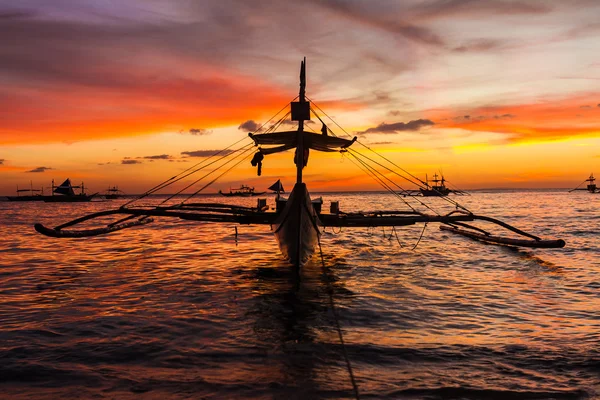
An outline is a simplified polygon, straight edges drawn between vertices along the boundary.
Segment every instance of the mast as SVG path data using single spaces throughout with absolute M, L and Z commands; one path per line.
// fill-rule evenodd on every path
M 297 137 L 296 163 L 297 167 L 297 183 L 302 183 L 302 170 L 304 166 L 304 148 L 303 139 L 304 119 L 307 115 L 297 115 L 299 123 Z M 305 110 L 307 104 L 305 98 L 306 76 L 305 77 L 306 61 L 305 56 L 301 63 L 300 78 L 299 101 L 299 110 Z M 301 111 L 299 114 L 303 114 Z

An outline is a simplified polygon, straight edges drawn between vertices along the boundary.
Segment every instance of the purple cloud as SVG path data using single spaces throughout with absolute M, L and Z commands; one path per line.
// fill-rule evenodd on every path
M 187 151 L 181 152 L 182 155 L 188 157 L 209 157 L 219 152 L 221 150 L 198 150 L 194 151 Z M 223 151 L 218 155 L 227 155 L 232 153 L 234 151 L 230 150 L 225 150 L 227 151 Z
M 249 120 L 244 122 L 238 126 L 238 129 L 251 132 L 256 132 L 260 126 L 253 120 Z
M 41 166 L 43 167 L 38 167 L 28 171 L 25 172 L 29 173 L 42 173 L 48 170 L 52 170 L 54 168 L 47 167 Z
M 358 132 L 361 134 L 377 133 L 384 134 L 394 134 L 399 132 L 410 131 L 417 131 L 424 127 L 431 126 L 435 124 L 433 121 L 426 119 L 419 119 L 410 121 L 408 123 L 400 122 L 389 124 L 384 122 L 375 127 L 369 128 L 362 132 Z

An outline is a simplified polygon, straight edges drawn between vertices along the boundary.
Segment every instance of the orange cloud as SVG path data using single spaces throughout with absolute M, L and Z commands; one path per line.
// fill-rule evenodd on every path
M 600 97 L 600 93 L 552 101 L 528 104 L 482 107 L 471 109 L 437 111 L 427 114 L 429 118 L 433 119 L 439 127 L 458 128 L 478 132 L 492 132 L 506 134 L 508 142 L 530 142 L 556 140 L 584 136 L 600 136 L 600 108 L 589 106 L 596 104 Z
M 175 79 L 146 81 L 140 77 L 132 77 L 132 83 L 117 89 L 99 88 L 71 85 L 23 89 L 13 93 L 0 89 L 4 105 L 0 111 L 0 118 L 3 122 L 0 132 L 0 144 L 64 141 L 76 141 L 127 136 L 194 128 L 210 128 L 229 125 L 236 125 L 250 118 L 264 117 L 276 111 L 293 97 L 293 93 L 286 93 L 282 90 L 251 78 L 230 74 L 223 74 L 202 80 Z

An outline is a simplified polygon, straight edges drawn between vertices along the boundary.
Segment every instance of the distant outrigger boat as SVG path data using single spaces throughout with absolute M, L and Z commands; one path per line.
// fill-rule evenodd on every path
M 262 195 L 266 192 L 255 192 L 255 188 L 244 185 L 242 185 L 238 188 L 234 189 L 230 189 L 229 193 L 225 193 L 220 190 L 219 189 L 219 194 L 220 194 L 227 197 L 249 197 Z
M 569 192 L 578 191 L 583 191 L 583 190 L 587 191 L 591 193 L 600 193 L 600 191 L 595 183 L 596 178 L 595 178 L 591 172 L 590 176 L 579 185 L 575 188 L 569 191 Z M 586 188 L 580 188 L 580 186 L 587 182 Z
M 72 186 L 70 179 L 66 179 L 62 184 L 58 186 L 54 186 L 54 180 L 52 180 L 52 196 L 44 196 L 43 200 L 46 202 L 88 202 L 98 194 L 96 193 L 88 196 L 85 192 L 85 188 L 83 183 L 79 186 Z M 76 194 L 73 189 L 80 189 L 80 193 Z
M 544 240 L 494 218 L 474 214 L 453 200 L 442 197 L 456 208 L 447 214 L 421 212 L 413 207 L 403 198 L 404 192 L 395 191 L 391 185 L 398 185 L 373 166 L 379 166 L 422 188 L 426 189 L 418 179 L 381 155 L 395 170 L 378 162 L 369 163 L 372 159 L 351 148 L 358 138 L 346 139 L 337 137 L 324 123 L 305 95 L 305 59 L 301 64 L 299 96 L 291 102 L 291 120 L 298 122 L 297 130 L 276 132 L 277 127 L 287 118 L 286 114 L 264 132 L 247 134 L 258 148 L 251 162 L 253 166 L 258 166 L 259 176 L 264 156 L 295 149 L 296 183 L 287 201 L 280 199 L 274 212 L 267 211 L 266 200 L 259 198 L 257 208 L 217 203 L 193 203 L 188 201 L 234 167 L 251 156 L 252 144 L 245 145 L 235 150 L 229 150 L 233 145 L 214 154 L 219 159 L 209 162 L 205 160 L 187 169 L 116 209 L 103 211 L 87 215 L 51 228 L 35 223 L 35 230 L 50 237 L 65 238 L 95 236 L 153 222 L 153 217 L 168 217 L 207 222 L 271 225 L 283 256 L 299 270 L 312 256 L 320 239 L 320 227 L 374 227 L 381 226 L 396 227 L 416 224 L 438 223 L 443 224 L 440 228 L 468 237 L 489 243 L 515 246 L 545 248 L 557 248 L 565 246 L 564 240 Z M 303 169 L 307 165 L 310 149 L 327 152 L 340 152 L 357 160 L 357 165 L 386 184 L 388 190 L 411 209 L 347 213 L 339 211 L 338 202 L 332 202 L 330 213 L 322 213 L 319 206 L 313 205 L 306 185 L 303 181 Z M 136 205 L 131 204 L 173 184 L 221 160 L 227 160 L 223 164 L 164 200 L 158 206 Z M 237 159 L 242 158 L 218 176 L 177 204 L 169 205 L 165 203 L 211 174 Z M 465 223 L 471 221 L 483 221 L 494 224 L 526 238 L 518 239 L 495 236 L 481 228 Z M 93 219 L 106 217 L 112 215 L 123 215 L 118 219 L 98 228 L 88 229 L 67 229 L 73 226 Z M 324 124 L 320 134 L 304 131 L 304 122 L 310 120 L 312 112 Z M 404 171 L 410 178 L 401 174 L 397 170 Z M 409 199 L 423 203 L 415 197 Z M 377 154 L 365 145 L 358 143 Z
M 101 195 L 106 199 L 117 199 L 122 197 L 126 194 L 123 191 L 119 190 L 117 186 L 112 186 L 114 187 L 109 187 L 106 192 Z
M 17 196 L 7 196 L 9 201 L 44 201 L 43 189 L 33 189 L 31 181 L 30 183 L 30 189 L 20 189 L 17 185 Z M 23 195 L 19 193 L 29 192 L 29 195 Z
M 426 188 L 420 188 L 420 192 L 423 196 L 428 197 L 433 197 L 437 196 L 438 197 L 446 196 L 452 191 L 445 186 L 445 179 L 442 174 L 439 180 L 436 172 L 433 179 L 432 178 L 433 185 L 429 185 L 429 180 L 426 174 Z

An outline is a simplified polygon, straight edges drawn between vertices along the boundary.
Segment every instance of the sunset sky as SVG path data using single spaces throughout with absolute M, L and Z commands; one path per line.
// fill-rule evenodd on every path
M 593 171 L 600 175 L 600 2 L 596 0 L 553 1 L 449 0 L 388 1 L 384 0 L 308 0 L 304 1 L 180 0 L 40 0 L 0 1 L 0 195 L 12 195 L 17 187 L 49 187 L 51 180 L 84 181 L 92 193 L 116 184 L 126 193 L 140 193 L 247 135 L 247 127 L 265 122 L 297 95 L 299 64 L 307 56 L 307 95 L 351 134 L 420 178 L 441 172 L 458 188 L 574 188 Z M 305 175 L 310 190 L 376 190 L 380 187 L 340 154 L 312 154 Z M 295 178 L 291 152 L 266 157 L 260 179 L 248 161 L 221 179 L 209 192 L 245 183 L 263 190 L 279 177 L 289 187 Z

